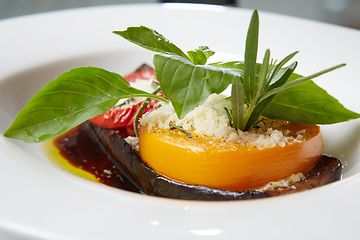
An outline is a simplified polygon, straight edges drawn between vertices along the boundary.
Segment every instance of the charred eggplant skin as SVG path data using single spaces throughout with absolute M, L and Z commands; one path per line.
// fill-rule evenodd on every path
M 196 200 L 215 201 L 255 199 L 281 195 L 313 188 L 327 184 L 341 179 L 343 167 L 339 159 L 324 155 L 318 164 L 311 169 L 305 174 L 306 179 L 293 185 L 291 188 L 280 188 L 273 190 L 264 191 L 250 190 L 243 192 L 230 191 L 188 184 L 170 179 L 157 173 L 141 159 L 141 158 L 121 136 L 116 129 L 105 129 L 89 122 L 85 122 L 85 129 L 93 140 L 98 143 L 100 149 L 115 166 L 122 177 L 126 185 L 133 191 L 148 195 L 179 199 Z

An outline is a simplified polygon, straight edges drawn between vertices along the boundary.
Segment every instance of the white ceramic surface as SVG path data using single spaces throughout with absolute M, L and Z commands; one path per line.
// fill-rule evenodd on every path
M 342 159 L 345 164 L 345 176 L 343 180 L 317 189 L 280 197 L 248 201 L 212 202 L 173 200 L 145 196 L 115 189 L 88 181 L 61 170 L 51 164 L 41 150 L 41 145 L 27 144 L 7 139 L 0 135 L 0 239 L 196 239 L 358 239 L 360 232 L 358 225 L 360 221 L 360 120 L 322 127 L 325 140 L 325 151 Z M 71 68 L 82 66 L 97 66 L 121 73 L 128 73 L 144 62 L 151 63 L 152 53 L 139 48 L 110 33 L 114 30 L 122 30 L 129 26 L 145 25 L 157 30 L 185 50 L 189 50 L 201 45 L 206 45 L 216 51 L 219 59 L 233 60 L 242 59 L 246 32 L 252 11 L 214 6 L 183 4 L 145 5 L 121 5 L 78 9 L 27 16 L 0 21 L 0 130 L 2 134 L 30 97 L 49 81 Z M 320 78 L 316 81 L 349 108 L 360 113 L 358 69 L 360 65 L 359 51 L 360 31 L 304 20 L 260 12 L 260 57 L 266 48 L 270 48 L 274 58 L 281 58 L 297 49 L 301 52 L 295 57 L 300 63 L 296 72 L 306 75 L 339 63 L 346 62 L 346 67 Z

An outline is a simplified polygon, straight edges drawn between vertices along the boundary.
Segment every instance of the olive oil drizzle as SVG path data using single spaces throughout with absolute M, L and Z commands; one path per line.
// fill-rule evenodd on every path
M 96 143 L 91 139 L 83 128 L 83 123 L 77 127 L 49 141 L 45 145 L 46 151 L 53 163 L 60 168 L 64 170 L 86 179 L 120 189 L 129 190 L 124 184 L 122 178 L 112 163 L 108 161 L 106 157 L 99 149 Z M 126 131 L 118 130 L 125 136 Z

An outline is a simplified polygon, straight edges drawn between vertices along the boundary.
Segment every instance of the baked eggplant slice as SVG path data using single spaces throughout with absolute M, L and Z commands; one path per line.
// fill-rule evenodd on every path
M 119 132 L 115 129 L 105 129 L 89 122 L 87 122 L 84 127 L 91 139 L 97 143 L 100 149 L 115 166 L 128 188 L 132 190 L 136 188 L 139 193 L 156 196 L 179 199 L 216 201 L 221 200 L 238 200 L 262 198 L 281 195 L 310 189 L 330 183 L 341 179 L 343 167 L 339 159 L 324 155 L 318 164 L 308 171 L 305 175 L 306 179 L 296 183 L 289 187 L 263 191 L 253 190 L 248 190 L 244 192 L 238 192 L 211 188 L 207 187 L 188 184 L 170 179 L 157 173 L 143 161 L 136 151 L 121 137 Z

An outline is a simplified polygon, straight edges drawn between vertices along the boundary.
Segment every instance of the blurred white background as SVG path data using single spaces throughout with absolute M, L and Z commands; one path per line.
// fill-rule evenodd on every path
M 240 0 L 237 5 L 246 8 L 256 9 L 304 18 L 351 27 L 360 29 L 360 0 Z
M 201 3 L 225 5 L 230 6 L 254 9 L 294 16 L 304 18 L 346 26 L 360 29 L 360 0 L 206 0 L 202 1 L 182 0 L 0 0 L 0 19 L 2 19 L 24 15 L 50 11 L 74 8 L 115 4 L 144 3 L 171 2 L 194 3 Z

